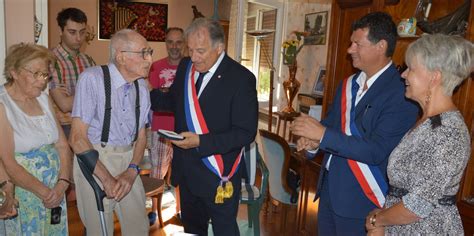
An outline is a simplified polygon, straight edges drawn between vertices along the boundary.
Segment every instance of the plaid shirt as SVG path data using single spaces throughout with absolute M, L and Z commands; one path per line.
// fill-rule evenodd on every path
M 69 54 L 64 48 L 61 44 L 52 49 L 52 52 L 58 60 L 50 66 L 51 81 L 49 83 L 49 88 L 54 89 L 61 86 L 66 88 L 70 95 L 74 95 L 77 81 L 79 74 L 87 68 L 95 65 L 94 60 L 89 56 L 81 52 L 75 57 Z M 70 113 L 63 113 L 54 103 L 54 109 L 57 117 L 59 121 L 62 125 L 71 123 L 71 118 Z

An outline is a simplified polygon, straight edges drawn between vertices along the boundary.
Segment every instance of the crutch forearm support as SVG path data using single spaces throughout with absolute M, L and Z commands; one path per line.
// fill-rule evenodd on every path
M 88 150 L 78 154 L 77 155 L 78 158 L 87 169 L 88 170 L 92 173 L 94 172 L 99 156 L 99 155 L 98 151 L 94 149 L 89 149 L 91 150 Z
M 103 203 L 103 199 L 106 195 L 105 193 L 100 187 L 94 178 L 93 175 L 99 156 L 99 154 L 96 150 L 92 149 L 79 154 L 77 154 L 77 155 L 79 166 L 84 176 L 87 180 L 93 189 L 95 195 L 97 206 L 99 211 L 104 211 Z

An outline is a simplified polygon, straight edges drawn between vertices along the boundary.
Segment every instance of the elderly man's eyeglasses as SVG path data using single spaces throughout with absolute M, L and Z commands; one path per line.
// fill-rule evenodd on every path
M 143 59 L 146 60 L 146 57 L 149 56 L 151 57 L 153 54 L 153 49 L 149 48 L 145 48 L 140 51 L 134 51 L 122 50 L 121 52 L 135 53 L 140 54 L 141 54 Z
M 34 72 L 26 68 L 22 68 L 26 71 L 32 74 L 35 79 L 40 80 L 49 80 L 50 78 L 50 74 L 48 73 L 44 73 L 40 71 Z

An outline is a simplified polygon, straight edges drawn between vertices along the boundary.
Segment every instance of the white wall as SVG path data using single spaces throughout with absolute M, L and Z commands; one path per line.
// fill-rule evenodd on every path
M 34 42 L 34 0 L 5 0 L 5 28 L 6 48 L 8 49 L 9 46 L 22 42 Z

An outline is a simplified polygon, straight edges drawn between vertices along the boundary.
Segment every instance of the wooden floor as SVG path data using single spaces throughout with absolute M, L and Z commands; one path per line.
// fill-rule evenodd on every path
M 265 236 L 284 235 L 294 235 L 296 230 L 296 206 L 292 207 L 288 210 L 286 225 L 283 226 L 283 231 L 280 231 L 281 213 L 281 206 L 274 206 L 269 203 L 267 208 L 265 205 L 260 213 L 261 229 L 261 235 Z M 174 217 L 175 211 L 172 206 L 163 212 L 165 227 L 160 229 L 158 222 L 150 228 L 150 235 L 156 236 L 169 235 L 179 232 L 183 232 L 183 229 L 178 219 Z M 80 236 L 84 235 L 84 228 L 78 214 L 77 208 L 74 202 L 69 202 L 68 207 L 68 215 L 69 235 L 76 236 Z M 242 204 L 239 206 L 238 221 L 247 220 L 247 212 L 246 205 Z M 115 225 L 114 236 L 120 236 L 120 226 L 118 220 L 115 220 Z

